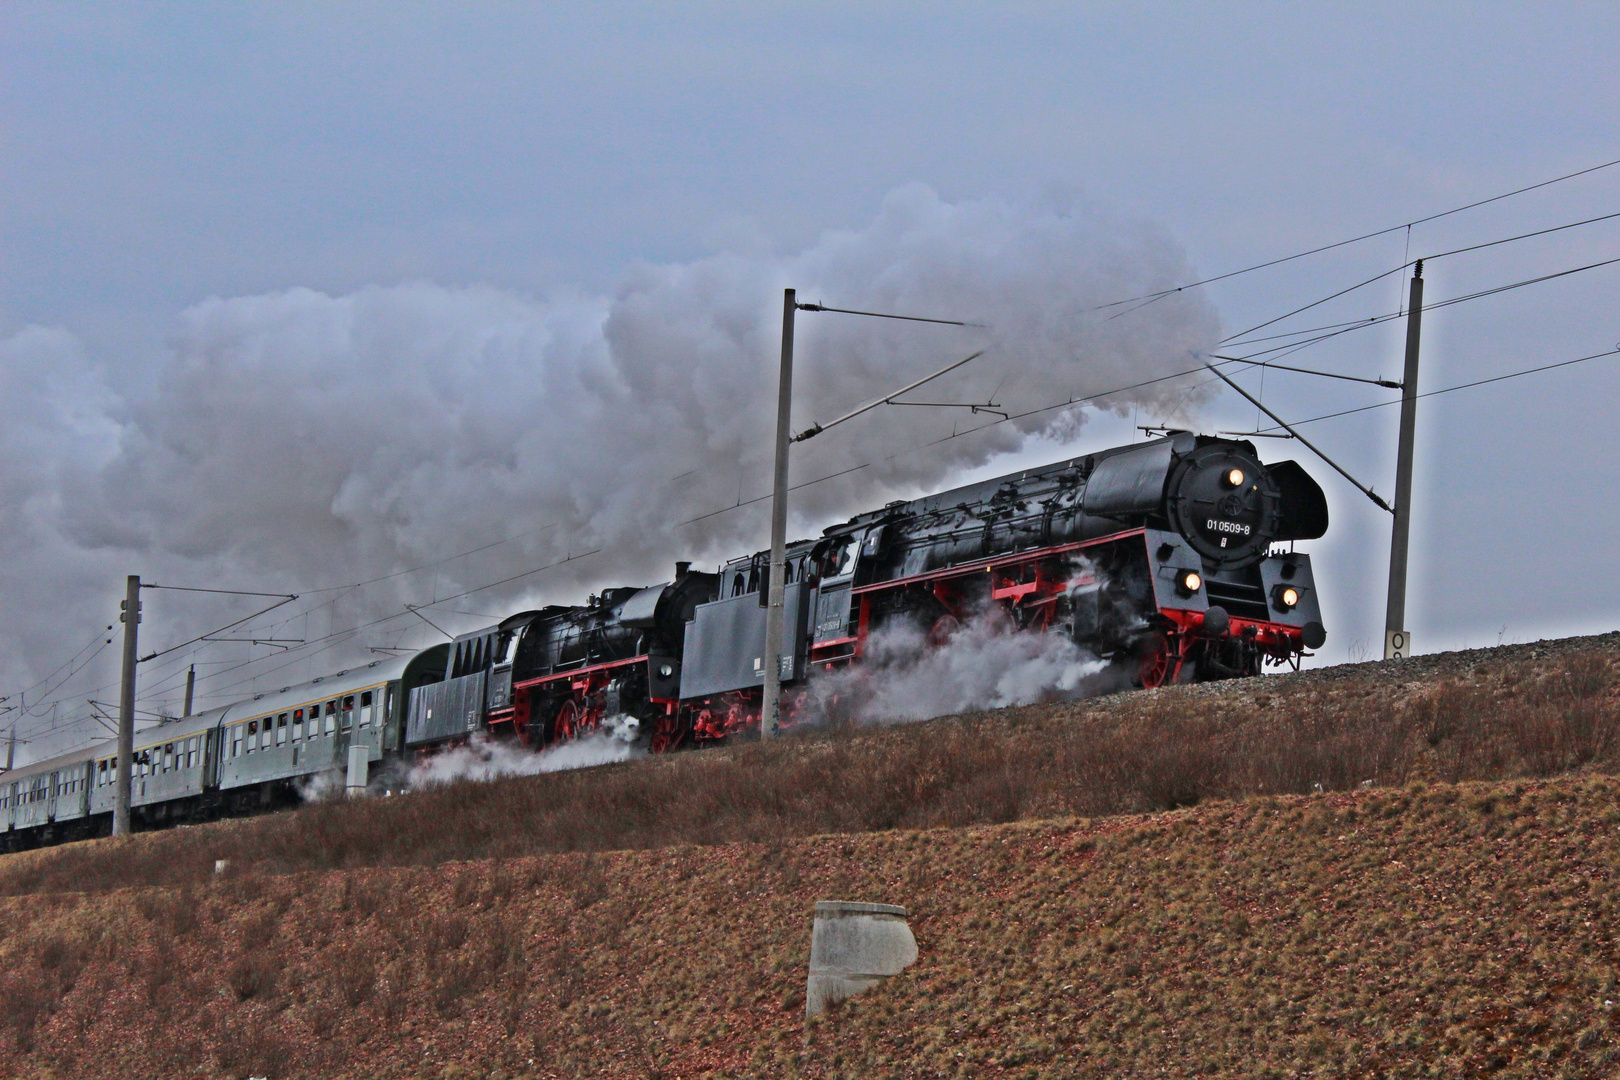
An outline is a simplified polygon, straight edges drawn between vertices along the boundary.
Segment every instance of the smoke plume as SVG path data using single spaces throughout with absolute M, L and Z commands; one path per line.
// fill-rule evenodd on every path
M 1040 702 L 1078 698 L 1120 688 L 1124 679 L 1105 662 L 1075 645 L 1068 637 L 1054 632 L 1016 632 L 994 608 L 969 619 L 942 645 L 931 645 L 925 630 L 907 621 L 891 623 L 871 635 L 861 665 L 811 679 L 808 717 L 814 722 L 837 720 L 876 723 L 904 722 Z
M 312 642 L 284 654 L 249 644 L 214 644 L 143 667 L 143 709 L 175 708 L 186 662 L 199 661 L 199 704 L 219 703 L 336 668 L 375 649 L 442 641 L 402 605 L 430 602 L 592 550 L 556 569 L 427 610 L 434 622 L 458 632 L 537 600 L 573 602 L 595 586 L 665 581 L 676 558 L 711 563 L 765 543 L 766 503 L 726 510 L 768 491 L 783 287 L 797 287 L 801 301 L 985 323 L 988 329 L 961 329 L 812 312 L 800 313 L 794 427 L 824 420 L 981 348 L 985 354 L 914 399 L 998 405 L 1013 413 L 1183 370 L 1218 337 L 1215 312 L 1193 294 L 1174 294 L 1122 317 L 1096 306 L 1189 279 L 1181 251 L 1157 230 L 1085 214 L 987 201 L 948 202 L 918 184 L 893 191 L 865 227 L 828 232 L 807 250 L 779 257 L 724 252 L 688 263 L 634 266 L 611 296 L 526 296 L 491 287 L 412 283 L 330 295 L 307 288 L 201 302 L 180 315 L 168 360 L 156 371 L 113 381 L 68 331 L 30 328 L 0 342 L 1 551 L 7 610 L 0 688 L 34 684 L 112 621 L 125 573 L 195 585 L 302 593 L 302 600 L 235 634 Z M 1079 410 L 1041 412 L 968 437 L 937 441 L 988 416 L 890 406 L 795 448 L 794 482 L 845 474 L 794 493 L 794 530 L 802 535 L 858 510 L 948 483 L 953 474 L 1018 448 L 1028 435 L 1073 435 Z M 166 593 L 141 630 L 155 646 L 179 641 L 251 609 Z M 1171 420 L 1201 399 L 1179 379 L 1116 395 L 1106 405 Z M 112 647 L 72 683 L 41 682 L 29 697 L 81 701 L 116 676 Z M 391 616 L 392 620 L 336 640 L 328 634 Z M 381 578 L 361 589 L 313 591 Z
M 480 734 L 473 737 L 468 744 L 430 757 L 412 767 L 405 783 L 410 788 L 438 785 L 464 780 L 487 780 L 503 776 L 526 776 L 602 765 L 644 756 L 647 752 L 638 721 L 630 716 L 606 717 L 600 726 L 577 737 L 537 751 L 491 740 Z

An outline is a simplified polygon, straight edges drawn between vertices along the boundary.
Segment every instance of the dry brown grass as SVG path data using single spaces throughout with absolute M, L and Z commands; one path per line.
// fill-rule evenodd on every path
M 441 866 L 236 877 L 200 886 L 2 900 L 0 1074 L 79 1076 L 652 1077 L 1436 1076 L 1594 1077 L 1620 1069 L 1620 964 L 1610 943 L 1620 934 L 1620 781 L 1588 777 L 1215 802 L 1159 815 L 811 838 L 771 844 L 545 856 Z M 899 902 L 909 907 L 923 955 L 907 973 L 807 1025 L 801 1017 L 811 902 L 834 895 Z

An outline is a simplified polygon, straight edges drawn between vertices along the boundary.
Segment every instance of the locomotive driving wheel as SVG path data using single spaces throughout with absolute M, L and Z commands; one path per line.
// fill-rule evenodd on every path
M 927 635 L 928 644 L 933 647 L 942 647 L 947 644 L 961 628 L 961 621 L 954 614 L 944 614 L 936 619 L 932 624 Z
M 656 716 L 652 722 L 649 746 L 650 753 L 662 754 L 671 752 L 678 748 L 689 733 L 685 719 L 678 711 Z
M 1167 634 L 1159 632 L 1148 637 L 1140 647 L 1138 672 L 1135 680 L 1139 686 L 1150 689 L 1172 684 L 1176 681 L 1182 666 L 1182 659 L 1179 641 L 1172 642 Z
M 570 698 L 563 703 L 559 710 L 555 721 L 553 739 L 559 741 L 573 738 L 578 732 L 582 713 L 575 701 Z

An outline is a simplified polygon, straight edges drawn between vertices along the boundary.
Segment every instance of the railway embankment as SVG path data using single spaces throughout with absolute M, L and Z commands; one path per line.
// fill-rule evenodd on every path
M 832 732 L 571 773 L 457 785 L 404 797 L 309 806 L 299 812 L 0 858 L 0 1074 L 24 1076 L 647 1076 L 1612 1075 L 1620 1062 L 1620 892 L 1620 634 L 1062 703 L 904 726 Z M 829 897 L 905 904 L 922 956 L 906 973 L 808 1023 L 802 1013 L 812 903 Z

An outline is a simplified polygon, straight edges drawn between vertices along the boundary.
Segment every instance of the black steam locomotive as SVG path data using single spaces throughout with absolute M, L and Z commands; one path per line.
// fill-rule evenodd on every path
M 1128 668 L 1139 686 L 1256 674 L 1266 662 L 1288 663 L 1326 640 L 1307 556 L 1272 547 L 1324 535 L 1328 514 L 1323 492 L 1294 461 L 1264 466 L 1250 443 L 1177 433 L 1162 439 L 1106 451 L 868 512 L 789 547 L 784 601 L 787 629 L 780 665 L 784 723 L 794 722 L 803 685 L 819 671 L 859 662 L 870 636 L 896 619 L 910 620 L 941 644 L 967 619 L 998 606 L 1019 631 L 1064 633 L 1088 651 Z M 482 727 L 508 731 L 535 747 L 574 735 L 612 716 L 632 716 L 647 729 L 654 751 L 722 738 L 757 725 L 761 709 L 766 611 L 759 595 L 768 575 L 768 551 L 730 561 L 712 575 L 677 563 L 674 581 L 653 587 L 609 589 L 582 606 L 528 611 L 454 643 L 445 681 L 413 691 L 404 743 L 410 748 L 454 738 Z
M 786 633 L 780 664 L 784 724 L 802 718 L 805 692 L 818 673 L 860 664 L 876 632 L 904 620 L 941 646 L 971 617 L 997 616 L 1010 632 L 1061 634 L 1145 686 L 1257 674 L 1265 663 L 1291 664 L 1326 640 L 1308 557 L 1290 545 L 1324 535 L 1329 518 L 1322 490 L 1294 461 L 1264 466 L 1249 443 L 1175 432 L 1161 439 L 1092 454 L 864 513 L 787 548 Z M 608 723 L 637 726 L 655 753 L 715 741 L 758 726 L 764 689 L 767 552 L 731 560 L 710 574 L 677 562 L 673 580 L 660 586 L 609 588 L 582 605 L 527 611 L 412 656 L 380 662 L 143 731 L 137 740 L 133 803 L 138 827 L 242 813 L 297 799 L 298 786 L 341 773 L 350 788 L 363 788 L 375 763 L 409 760 L 484 732 L 542 748 Z M 111 742 L 0 776 L 0 849 L 108 832 L 117 762 Z

